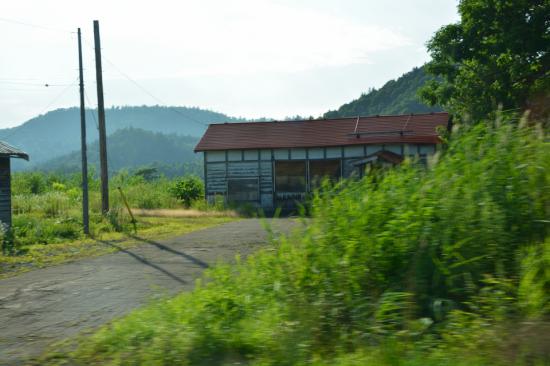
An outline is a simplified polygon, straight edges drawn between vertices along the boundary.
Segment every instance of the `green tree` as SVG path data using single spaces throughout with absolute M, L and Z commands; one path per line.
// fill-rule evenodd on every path
M 176 182 L 172 189 L 172 193 L 180 200 L 181 200 L 186 207 L 190 207 L 191 203 L 199 198 L 204 195 L 204 185 L 201 179 L 195 176 L 190 176 L 182 179 Z
M 442 27 L 427 44 L 433 60 L 426 65 L 429 72 L 442 78 L 430 81 L 421 91 L 422 98 L 429 103 L 442 105 L 452 112 L 477 120 L 490 114 L 500 106 L 505 110 L 531 110 L 539 116 L 548 117 L 548 105 L 550 101 L 550 56 L 548 52 L 550 47 L 550 2 L 546 0 L 461 0 L 458 8 L 461 19 L 458 23 Z

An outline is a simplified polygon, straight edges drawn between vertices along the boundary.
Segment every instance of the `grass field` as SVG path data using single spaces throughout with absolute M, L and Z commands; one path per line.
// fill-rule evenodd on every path
M 114 247 L 102 243 L 102 241 L 116 242 L 117 246 L 124 248 L 140 245 L 140 241 L 136 240 L 133 233 L 127 232 L 110 232 L 102 234 L 98 237 L 58 243 L 28 245 L 17 255 L 0 255 L 0 279 L 38 268 L 67 262 L 87 257 L 102 255 L 116 251 Z M 211 217 L 207 215 L 180 217 L 141 217 L 137 217 L 137 236 L 141 239 L 159 239 L 186 234 L 195 231 L 237 220 L 238 218 L 232 215 L 226 216 L 217 213 Z
M 82 227 L 82 195 L 80 187 L 80 179 L 78 175 L 68 176 L 36 172 L 14 173 L 12 179 L 13 239 L 8 241 L 4 233 L 2 252 L 0 254 L 0 278 L 42 267 L 74 260 L 80 258 L 108 253 L 115 250 L 97 240 L 114 241 L 123 246 L 131 246 L 137 243 L 131 236 L 136 235 L 142 238 L 160 238 L 179 235 L 235 220 L 239 217 L 235 212 L 226 210 L 219 205 L 209 206 L 205 204 L 200 193 L 198 199 L 192 203 L 192 208 L 185 208 L 183 203 L 174 192 L 174 188 L 181 178 L 167 179 L 162 177 L 150 180 L 123 172 L 111 178 L 110 211 L 105 215 L 100 214 L 101 200 L 98 180 L 90 176 L 90 235 L 84 235 Z M 137 220 L 136 233 L 130 216 L 123 202 L 118 187 L 122 189 Z

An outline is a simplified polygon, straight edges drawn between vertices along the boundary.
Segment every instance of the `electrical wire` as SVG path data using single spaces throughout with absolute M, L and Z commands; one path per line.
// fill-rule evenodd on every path
M 72 86 L 77 86 L 76 81 L 79 79 L 76 79 L 74 83 L 68 85 L 49 102 L 46 107 L 42 109 L 39 115 L 41 115 L 47 110 L 63 96 Z M 17 126 L 12 128 L 15 130 L 10 134 L 6 136 L 4 136 L 0 137 L 4 140 L 7 140 L 12 137 L 18 132 L 22 130 L 21 128 L 16 128 L 21 126 Z
M 40 115 L 47 111 L 51 106 L 55 103 L 72 87 L 77 85 L 78 78 L 72 83 L 67 85 L 44 109 L 43 107 L 42 111 L 38 114 Z
M 41 25 L 24 22 L 17 20 L 0 17 L 0 21 L 2 22 L 15 24 L 19 25 L 24 26 L 35 28 L 52 31 L 66 33 L 75 33 L 73 32 L 68 30 Z
M 26 82 L 14 81 L 10 81 L 0 80 L 0 84 L 20 85 L 31 86 L 50 87 L 68 86 L 73 84 L 60 84 L 40 83 L 34 83 Z
M 208 124 L 200 121 L 194 118 L 174 107 L 170 106 L 164 101 L 156 96 L 131 77 L 126 73 L 124 72 L 103 54 L 102 57 L 110 66 L 122 76 L 132 83 L 143 92 L 162 105 L 163 105 L 170 110 L 184 117 L 190 121 L 200 125 L 204 127 L 208 127 Z M 94 50 L 94 48 L 91 43 L 84 39 L 85 43 Z
M 94 113 L 94 109 L 89 109 L 92 115 L 92 119 L 94 120 L 96 128 L 99 132 L 99 127 L 98 122 L 96 118 Z M 92 104 L 85 90 L 84 91 L 84 95 L 87 102 L 89 106 L 92 106 Z
M 209 127 L 207 123 L 201 122 L 185 113 L 181 112 L 180 110 L 168 105 L 167 103 L 153 94 L 135 80 L 121 70 L 108 59 L 103 56 L 104 59 L 119 73 L 131 82 L 137 87 L 156 101 L 165 106 L 169 109 L 178 114 L 195 123 L 205 127 Z
M 113 168 L 113 166 L 110 159 L 110 154 L 107 154 L 107 163 L 108 167 L 107 169 L 108 173 L 112 173 L 116 172 Z M 99 132 L 99 128 L 98 121 L 96 118 L 95 113 L 95 109 L 89 109 L 96 126 L 96 128 Z M 85 98 L 90 106 L 92 104 L 86 93 L 87 92 L 84 92 Z

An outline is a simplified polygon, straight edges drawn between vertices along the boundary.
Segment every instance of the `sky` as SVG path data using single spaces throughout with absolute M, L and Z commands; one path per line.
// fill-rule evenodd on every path
M 266 117 L 280 119 L 291 116 L 318 116 L 356 98 L 373 87 L 377 88 L 429 60 L 426 43 L 441 26 L 458 21 L 457 0 L 395 0 L 391 1 L 351 0 L 106 0 L 19 0 L 2 2 L 0 8 L 0 128 L 13 127 L 50 110 L 78 105 L 78 59 L 76 29 L 82 28 L 87 106 L 96 107 L 96 91 L 93 40 L 93 20 L 99 20 L 100 25 L 105 99 L 106 106 L 140 105 L 166 105 L 199 107 L 239 117 L 254 118 Z

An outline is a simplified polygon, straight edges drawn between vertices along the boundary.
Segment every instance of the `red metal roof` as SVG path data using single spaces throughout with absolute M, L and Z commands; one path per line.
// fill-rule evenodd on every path
M 435 128 L 440 126 L 446 127 L 448 123 L 448 113 L 444 112 L 439 113 L 381 116 L 359 117 L 332 119 L 274 122 L 258 122 L 211 124 L 195 148 L 195 151 L 246 149 L 277 148 L 321 147 L 355 145 L 360 144 L 386 144 L 401 143 L 434 144 L 441 143 Z

